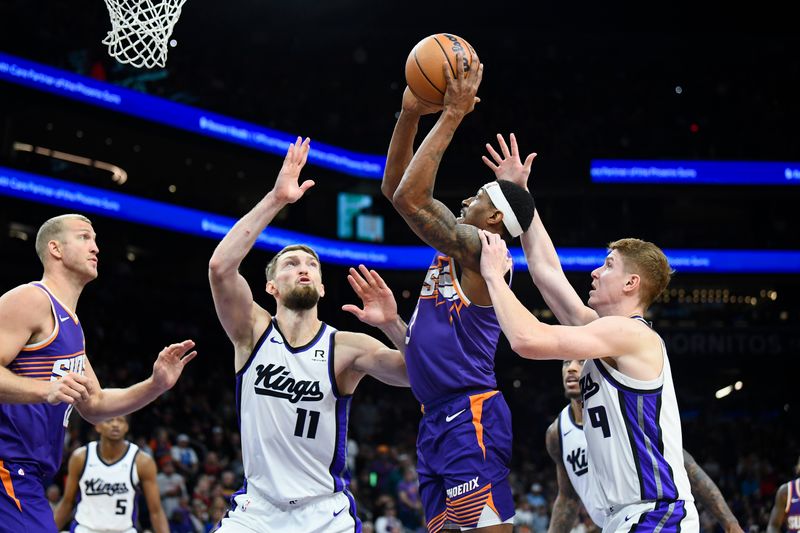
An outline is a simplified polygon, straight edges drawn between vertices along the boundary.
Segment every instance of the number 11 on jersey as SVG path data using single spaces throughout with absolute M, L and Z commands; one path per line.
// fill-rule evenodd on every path
M 320 414 L 318 411 L 307 411 L 306 409 L 298 408 L 297 411 L 297 418 L 295 428 L 294 435 L 298 437 L 303 437 L 303 433 L 305 428 L 307 414 L 309 419 L 308 430 L 306 436 L 307 438 L 314 439 L 316 435 Z

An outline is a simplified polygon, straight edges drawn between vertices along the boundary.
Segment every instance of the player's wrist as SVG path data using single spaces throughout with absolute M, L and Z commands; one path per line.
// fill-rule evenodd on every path
M 461 109 L 453 105 L 446 105 L 443 110 L 442 117 L 445 119 L 460 121 L 468 114 L 468 110 Z
M 53 382 L 33 380 L 35 389 L 34 393 L 39 403 L 50 403 L 51 395 L 51 388 L 50 384 Z
M 418 121 L 422 114 L 420 110 L 415 108 L 409 108 L 403 107 L 398 118 L 398 121 L 404 119 L 413 120 Z

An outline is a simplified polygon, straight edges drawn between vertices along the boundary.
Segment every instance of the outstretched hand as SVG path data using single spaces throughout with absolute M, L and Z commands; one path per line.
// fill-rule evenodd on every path
M 376 327 L 389 323 L 397 319 L 397 307 L 395 299 L 391 290 L 375 270 L 369 270 L 361 263 L 358 270 L 353 268 L 349 269 L 348 281 L 353 289 L 362 301 L 364 309 L 352 304 L 342 305 L 342 310 L 352 313 L 361 321 Z
M 490 160 L 486 155 L 482 156 L 483 161 L 494 173 L 497 179 L 502 179 L 510 181 L 526 189 L 533 161 L 537 155 L 535 152 L 528 155 L 523 163 L 521 160 L 517 141 L 514 133 L 510 133 L 510 150 L 502 135 L 498 133 L 497 138 L 501 154 L 496 151 L 489 142 L 486 147 L 493 160 Z
M 467 72 L 466 61 L 463 52 L 457 52 L 456 57 L 457 67 L 454 79 L 448 60 L 444 62 L 442 67 L 447 84 L 443 105 L 445 109 L 452 109 L 465 115 L 473 111 L 475 106 L 481 100 L 476 95 L 483 76 L 483 65 L 475 55 Z
M 501 277 L 511 268 L 513 260 L 510 256 L 505 242 L 499 234 L 494 233 L 483 230 L 478 230 L 482 245 L 480 264 L 481 273 L 484 278 Z
M 172 344 L 161 351 L 153 366 L 153 381 L 160 390 L 167 390 L 173 387 L 177 381 L 186 365 L 197 356 L 197 351 L 192 351 L 187 354 L 195 345 L 194 341 L 190 340 L 185 340 L 183 342 Z
M 299 135 L 295 142 L 290 144 L 282 166 L 274 185 L 273 192 L 279 201 L 287 203 L 293 203 L 300 199 L 308 189 L 316 183 L 312 180 L 307 180 L 300 184 L 299 181 L 300 172 L 306 163 L 310 146 L 310 137 L 303 140 Z

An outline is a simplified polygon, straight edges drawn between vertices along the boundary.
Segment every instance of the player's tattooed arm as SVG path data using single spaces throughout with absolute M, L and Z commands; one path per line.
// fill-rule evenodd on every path
M 458 74 L 454 79 L 449 73 L 449 69 L 444 69 L 448 82 L 443 112 L 410 161 L 400 182 L 392 197 L 392 203 L 417 235 L 430 246 L 457 259 L 463 267 L 475 271 L 479 271 L 480 241 L 475 228 L 457 224 L 455 215 L 433 196 L 434 185 L 442 158 L 463 118 L 474 109 L 475 103 L 480 100 L 475 96 L 482 77 L 483 69 L 482 64 L 465 74 L 460 60 Z
M 437 200 L 433 199 L 428 203 L 416 209 L 401 212 L 401 214 L 411 228 L 425 243 L 439 251 L 456 259 L 463 268 L 479 272 L 480 268 L 481 241 L 476 227 L 470 225 L 457 223 L 454 215 L 446 206 Z
M 684 463 L 690 482 L 692 493 L 701 504 L 709 510 L 727 533 L 744 533 L 716 484 L 698 464 L 688 452 L 684 449 Z
M 558 423 L 556 419 L 546 431 L 546 447 L 549 455 L 556 465 L 558 486 L 558 494 L 553 506 L 548 533 L 569 533 L 575 524 L 581 502 L 579 497 L 575 491 L 564 467 L 562 459 L 561 446 L 558 433 Z

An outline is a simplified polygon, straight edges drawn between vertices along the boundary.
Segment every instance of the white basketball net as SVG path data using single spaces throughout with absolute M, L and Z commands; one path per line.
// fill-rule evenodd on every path
M 181 9 L 186 0 L 104 0 L 109 12 L 112 28 L 102 42 L 108 46 L 109 54 L 119 62 L 142 68 L 164 67 L 167 59 L 169 39 L 181 13 Z

